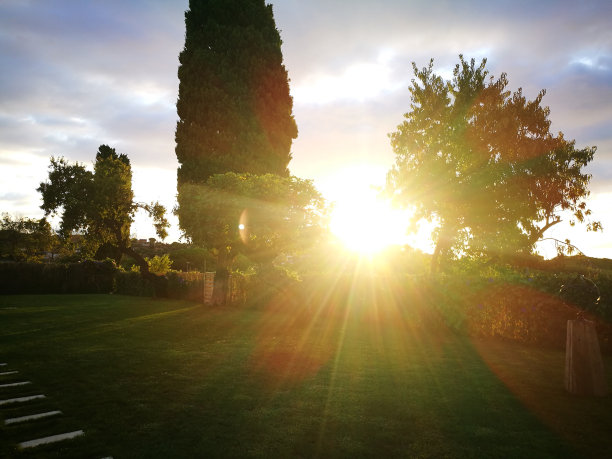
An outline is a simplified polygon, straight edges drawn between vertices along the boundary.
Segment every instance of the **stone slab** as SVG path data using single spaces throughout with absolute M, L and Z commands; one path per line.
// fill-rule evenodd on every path
M 6 405 L 8 404 L 25 402 L 33 400 L 46 398 L 46 396 L 41 394 L 37 395 L 35 395 L 2 400 L 0 400 L 0 406 Z
M 51 436 L 28 441 L 19 443 L 19 448 L 24 449 L 57 442 L 72 439 L 85 434 L 83 430 L 75 431 Z
M 9 375 L 16 374 L 19 372 L 17 371 L 10 371 L 6 372 L 0 372 L 0 376 L 5 376 Z
M 41 419 L 61 414 L 63 413 L 60 411 L 51 411 L 47 412 L 31 415 L 23 416 L 15 418 L 9 418 L 4 421 L 5 425 L 15 424 L 18 423 Z
M 27 385 L 32 383 L 29 381 L 21 381 L 23 382 L 18 382 L 6 384 L 0 384 L 0 389 L 3 388 L 7 388 L 21 386 Z

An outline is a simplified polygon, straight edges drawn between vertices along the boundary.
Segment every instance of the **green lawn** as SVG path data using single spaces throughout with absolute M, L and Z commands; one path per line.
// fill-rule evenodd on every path
M 0 419 L 58 409 L 65 413 L 61 418 L 31 422 L 21 426 L 0 426 L 0 457 L 101 457 L 128 458 L 261 457 L 603 457 L 612 450 L 612 398 L 593 399 L 568 396 L 563 389 L 564 352 L 491 342 L 472 342 L 451 333 L 408 300 L 386 306 L 353 299 L 350 307 L 333 300 L 325 309 L 292 307 L 280 300 L 258 307 L 211 308 L 187 302 L 106 295 L 0 296 L 0 361 L 21 372 L 18 376 L 1 376 L 0 383 L 29 379 L 33 385 L 22 388 L 0 389 L 0 398 L 40 393 L 48 395 L 44 401 L 0 408 Z M 17 442 L 83 428 L 87 435 L 69 442 L 20 453 L 14 449 Z M 612 360 L 605 359 L 609 376 Z

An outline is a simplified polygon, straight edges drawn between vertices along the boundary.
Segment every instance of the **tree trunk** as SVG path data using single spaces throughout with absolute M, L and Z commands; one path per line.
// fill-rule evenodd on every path
M 433 253 L 432 256 L 430 264 L 430 272 L 432 275 L 437 273 L 439 272 L 440 264 L 440 256 L 441 250 L 440 243 L 440 239 L 438 239 Z
M 435 274 L 441 271 L 441 269 L 443 262 L 443 257 L 446 256 L 451 244 L 451 231 L 445 226 L 443 226 L 440 231 L 433 254 L 431 259 L 430 270 L 430 274 Z
M 130 247 L 123 246 L 119 248 L 123 253 L 133 258 L 140 268 L 140 273 L 143 278 L 149 280 L 153 285 L 156 298 L 157 297 L 164 298 L 168 297 L 167 286 L 168 282 L 166 276 L 159 276 L 154 274 L 149 271 L 149 266 L 145 258 Z
M 230 258 L 225 247 L 218 249 L 218 257 L 213 289 L 212 302 L 213 305 L 225 305 L 228 297 L 228 285 L 230 266 Z

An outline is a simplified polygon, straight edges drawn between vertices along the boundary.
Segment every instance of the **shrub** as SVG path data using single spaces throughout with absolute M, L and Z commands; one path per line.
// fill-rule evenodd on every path
M 575 303 L 564 301 L 559 294 L 561 286 L 576 278 L 575 273 L 554 273 L 530 271 L 490 270 L 485 273 L 478 274 L 446 276 L 442 275 L 430 279 L 431 305 L 439 311 L 449 326 L 456 330 L 477 336 L 492 337 L 499 337 L 527 343 L 534 343 L 561 347 L 565 346 L 567 320 L 575 319 L 582 310 L 580 302 Z M 601 343 L 604 348 L 612 346 L 612 327 L 603 320 L 608 317 L 611 286 L 610 278 L 606 274 L 595 279 L 603 295 L 595 315 L 587 315 L 591 320 L 596 320 Z
M 169 272 L 173 263 L 168 254 L 165 254 L 161 256 L 155 255 L 152 259 L 146 258 L 146 260 L 148 263 L 150 272 L 157 275 L 164 275 Z
M 203 302 L 204 294 L 204 274 L 197 272 L 187 272 L 171 271 L 167 273 L 168 285 L 168 295 L 170 298 L 183 299 L 199 302 Z
M 0 291 L 9 294 L 22 294 L 29 293 L 42 294 L 65 293 L 110 293 L 114 287 L 114 279 L 115 267 L 111 261 L 102 262 L 88 260 L 80 263 L 64 264 L 56 263 L 52 264 L 32 263 L 0 263 Z
M 135 296 L 154 296 L 154 288 L 150 281 L 143 279 L 139 272 L 127 271 L 129 272 L 118 270 L 115 275 L 115 292 L 119 294 Z

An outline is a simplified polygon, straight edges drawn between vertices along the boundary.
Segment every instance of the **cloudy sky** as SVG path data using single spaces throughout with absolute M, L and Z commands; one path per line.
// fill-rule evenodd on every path
M 322 192 L 333 199 L 360 176 L 364 185 L 381 184 L 394 159 L 387 136 L 402 120 L 402 115 L 408 110 L 412 60 L 421 68 L 433 57 L 437 72 L 449 77 L 460 53 L 478 59 L 486 57 L 492 75 L 507 72 L 512 90 L 522 87 L 527 97 L 533 99 L 541 88 L 548 90 L 544 103 L 550 107 L 554 131 L 562 131 L 580 147 L 595 145 L 599 148 L 589 171 L 593 174 L 590 205 L 606 231 L 595 235 L 561 226 L 549 234 L 562 239 L 569 235 L 587 255 L 612 258 L 612 6 L 610 0 L 540 1 L 279 0 L 272 1 L 277 27 L 282 32 L 284 61 L 290 76 L 299 136 L 293 147 L 292 174 L 313 179 Z M 37 186 L 46 179 L 50 155 L 59 156 L 91 165 L 99 144 L 106 143 L 132 158 L 136 198 L 142 201 L 160 200 L 170 209 L 175 202 L 177 165 L 174 152 L 178 56 L 184 42 L 184 14 L 189 0 L 1 0 L 0 11 L 0 211 L 31 217 L 42 216 Z M 140 219 L 134 229 L 140 238 L 154 235 Z

